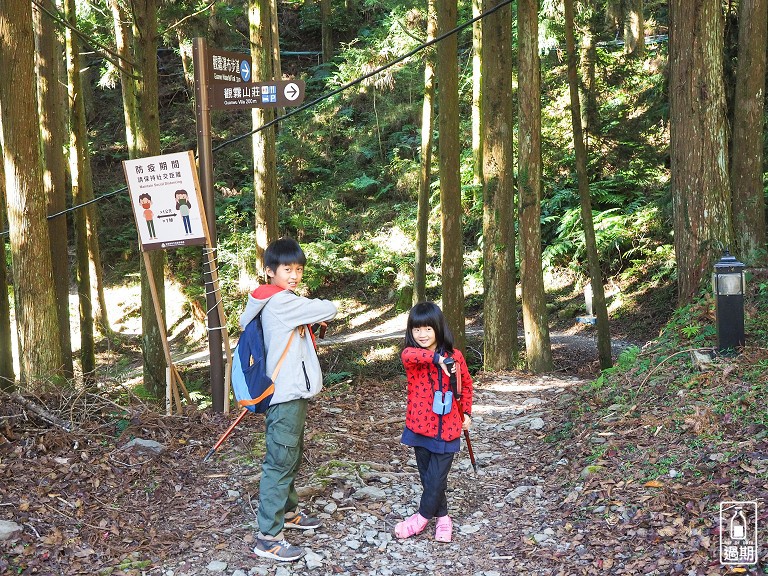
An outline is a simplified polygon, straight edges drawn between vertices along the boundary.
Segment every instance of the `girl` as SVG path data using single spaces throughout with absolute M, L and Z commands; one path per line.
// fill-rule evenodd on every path
M 422 302 L 414 306 L 409 312 L 404 348 L 401 357 L 407 376 L 407 405 L 405 429 L 401 441 L 405 445 L 414 447 L 417 465 L 423 489 L 418 512 L 396 525 L 394 534 L 399 538 L 407 538 L 422 532 L 431 518 L 436 517 L 435 541 L 450 542 L 452 538 L 452 521 L 449 515 L 446 495 L 447 479 L 455 453 L 459 452 L 461 432 L 470 428 L 473 386 L 462 352 L 453 349 L 453 336 L 439 307 L 431 302 Z

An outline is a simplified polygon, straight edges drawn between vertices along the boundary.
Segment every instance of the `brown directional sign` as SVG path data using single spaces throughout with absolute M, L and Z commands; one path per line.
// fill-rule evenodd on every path
M 230 84 L 216 83 L 209 86 L 210 104 L 211 108 L 218 109 L 240 109 L 296 106 L 304 101 L 305 84 L 303 80 L 296 79 L 284 81 L 266 81 L 250 83 Z
M 225 83 L 230 84 L 251 82 L 251 77 L 252 63 L 250 55 L 241 53 L 223 51 L 210 48 L 208 50 L 208 59 L 209 71 L 208 78 L 210 83 Z

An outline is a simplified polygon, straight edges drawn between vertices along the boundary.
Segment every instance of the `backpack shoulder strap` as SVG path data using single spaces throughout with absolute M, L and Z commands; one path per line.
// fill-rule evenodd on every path
M 291 334 L 284 350 L 277 364 L 271 377 L 273 384 L 277 377 L 283 363 L 286 357 L 294 335 L 295 333 L 295 328 L 291 333 Z

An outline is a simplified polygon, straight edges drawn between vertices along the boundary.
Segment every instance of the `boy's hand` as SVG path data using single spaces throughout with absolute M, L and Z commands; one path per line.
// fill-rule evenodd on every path
M 326 322 L 313 323 L 311 327 L 312 332 L 322 339 L 325 337 L 327 326 Z
M 462 430 L 466 431 L 470 429 L 471 425 L 471 418 L 468 414 L 464 414 L 464 421 L 462 426 Z

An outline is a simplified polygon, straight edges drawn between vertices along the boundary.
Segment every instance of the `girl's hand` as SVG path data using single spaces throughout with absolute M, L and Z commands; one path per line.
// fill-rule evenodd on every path
M 466 431 L 470 429 L 471 425 L 471 418 L 468 414 L 464 414 L 464 419 L 462 427 L 462 430 Z
M 439 359 L 438 365 L 442 368 L 443 372 L 449 377 L 451 376 L 451 371 L 448 367 L 444 362 L 445 361 L 447 357 L 440 356 Z M 454 363 L 453 369 L 455 370 L 455 365 Z

